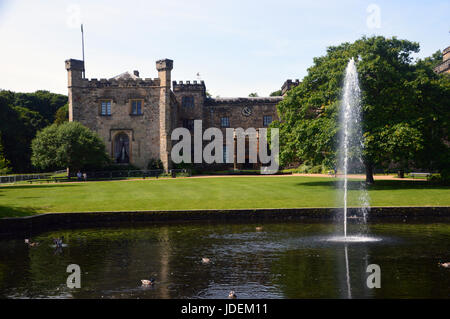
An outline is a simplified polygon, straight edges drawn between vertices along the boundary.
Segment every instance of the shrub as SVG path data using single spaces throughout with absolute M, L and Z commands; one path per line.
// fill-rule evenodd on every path
M 156 159 L 152 158 L 151 160 L 150 158 L 148 165 L 147 164 L 147 169 L 152 170 L 160 169 L 164 169 L 162 161 L 160 159 Z
M 186 163 L 182 162 L 177 164 L 175 163 L 174 162 L 173 168 L 176 169 L 191 169 L 193 168 L 193 164 L 191 163 Z
M 311 167 L 308 172 L 309 173 L 313 174 L 317 174 L 322 173 L 322 165 L 318 165 Z
M 1 142 L 1 133 L 0 136 L 0 174 L 7 174 L 11 172 L 10 166 L 9 168 L 10 163 L 4 156 L 3 152 L 3 148 Z
M 90 167 L 98 167 L 109 163 L 110 159 L 105 150 L 105 145 L 99 136 L 88 128 L 77 122 L 67 122 L 60 125 L 54 124 L 45 128 L 38 133 L 32 143 L 32 155 L 31 160 L 33 165 L 38 168 L 43 169 L 63 168 L 67 167 L 71 170 L 81 170 Z

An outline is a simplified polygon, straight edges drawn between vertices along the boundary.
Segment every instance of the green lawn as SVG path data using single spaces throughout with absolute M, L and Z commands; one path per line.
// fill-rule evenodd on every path
M 46 212 L 102 211 L 119 210 L 172 210 L 197 209 L 277 208 L 316 207 L 337 207 L 337 194 L 333 179 L 327 178 L 290 176 L 276 177 L 253 177 L 227 177 L 115 181 L 55 184 L 0 186 L 0 217 L 23 216 Z M 370 188 L 371 206 L 450 206 L 450 187 L 431 185 L 427 182 L 413 181 L 379 181 Z M 350 205 L 355 205 L 356 191 L 350 191 Z

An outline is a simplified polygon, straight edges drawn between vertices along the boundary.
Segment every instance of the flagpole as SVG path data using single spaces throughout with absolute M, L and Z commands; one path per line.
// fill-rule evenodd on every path
M 83 24 L 81 24 L 81 28 L 82 42 L 82 55 L 83 65 L 83 69 L 82 76 L 84 80 L 85 77 L 85 64 L 84 47 L 84 37 Z

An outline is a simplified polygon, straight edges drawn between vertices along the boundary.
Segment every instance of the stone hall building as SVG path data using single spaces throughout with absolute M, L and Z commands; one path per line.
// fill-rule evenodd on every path
M 130 163 L 142 169 L 146 169 L 150 159 L 160 159 L 167 171 L 171 166 L 170 154 L 172 145 L 171 136 L 172 130 L 178 127 L 184 127 L 192 131 L 194 120 L 202 120 L 203 129 L 214 127 L 220 128 L 225 133 L 225 128 L 265 128 L 273 121 L 278 119 L 276 104 L 282 100 L 282 96 L 273 97 L 213 98 L 207 96 L 204 81 L 171 81 L 172 60 L 164 59 L 156 62 L 158 78 L 140 78 L 138 70 L 132 73 L 126 72 L 110 79 L 84 79 L 84 61 L 70 59 L 65 62 L 68 78 L 69 121 L 77 121 L 94 131 L 102 138 L 113 161 L 117 163 Z M 287 80 L 282 87 L 283 94 L 300 82 Z M 246 164 L 222 164 L 222 168 L 230 167 L 241 168 Z M 224 153 L 229 152 L 224 144 Z M 250 164 L 251 168 L 258 164 Z

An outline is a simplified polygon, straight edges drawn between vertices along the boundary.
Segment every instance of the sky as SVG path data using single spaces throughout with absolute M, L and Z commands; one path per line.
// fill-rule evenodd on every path
M 450 0 L 370 1 L 343 0 L 337 1 L 308 0 L 286 1 L 215 0 L 79 1 L 18 1 L 0 0 L 0 88 L 20 92 L 31 92 L 42 89 L 57 93 L 67 94 L 67 72 L 64 67 L 64 61 L 69 58 L 82 59 L 80 23 L 84 24 L 86 73 L 87 78 L 110 78 L 123 72 L 138 70 L 142 78 L 157 78 L 155 61 L 162 58 L 174 59 L 173 80 L 204 80 L 208 91 L 214 96 L 229 97 L 246 96 L 255 91 L 260 96 L 266 96 L 279 89 L 286 79 L 303 79 L 315 57 L 325 55 L 327 47 L 345 42 L 352 42 L 363 36 L 381 35 L 419 42 L 422 50 L 414 57 L 425 57 L 450 45 Z

